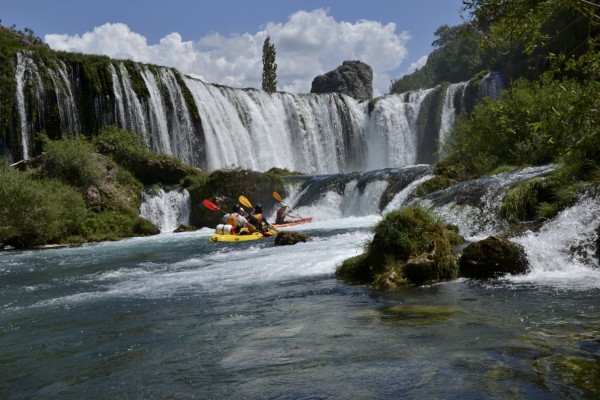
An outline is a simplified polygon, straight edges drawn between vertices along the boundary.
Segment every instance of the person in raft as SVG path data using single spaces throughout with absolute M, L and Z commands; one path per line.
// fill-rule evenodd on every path
M 284 219 L 288 216 L 292 217 L 296 217 L 296 215 L 291 214 L 288 206 L 282 204 L 280 208 L 278 210 L 276 214 L 276 219 L 275 224 L 285 224 L 291 222 L 293 222 L 293 220 L 286 220 Z
M 224 223 L 232 226 L 232 234 L 245 234 L 249 233 L 249 224 L 247 219 L 241 214 L 245 212 L 238 203 L 233 206 L 232 212 L 223 216 Z M 248 229 L 242 229 L 246 227 Z
M 262 213 L 263 211 L 261 204 L 256 204 L 253 212 L 248 218 L 248 222 L 255 227 L 259 231 L 265 233 L 271 225 L 263 215 Z

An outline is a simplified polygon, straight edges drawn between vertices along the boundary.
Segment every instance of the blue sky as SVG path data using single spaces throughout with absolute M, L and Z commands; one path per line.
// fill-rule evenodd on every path
M 261 87 L 262 45 L 268 35 L 276 48 L 278 69 L 278 90 L 305 93 L 310 91 L 312 79 L 339 66 L 346 60 L 361 60 L 374 68 L 374 95 L 386 94 L 392 79 L 397 79 L 424 61 L 430 52 L 435 30 L 443 24 L 456 25 L 461 23 L 461 0 L 365 0 L 361 1 L 271 0 L 214 0 L 209 2 L 196 0 L 145 1 L 107 0 L 90 2 L 79 0 L 4 0 L 0 12 L 1 24 L 8 27 L 15 25 L 17 29 L 30 28 L 54 49 L 106 55 L 110 57 L 176 67 L 183 72 L 209 82 L 238 87 Z

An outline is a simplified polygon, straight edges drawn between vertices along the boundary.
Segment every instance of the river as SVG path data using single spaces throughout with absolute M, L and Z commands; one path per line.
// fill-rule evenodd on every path
M 323 220 L 295 228 L 313 239 L 293 246 L 274 247 L 273 239 L 241 243 L 208 243 L 211 229 L 65 248 L 1 253 L 0 258 L 0 397 L 4 399 L 48 398 L 129 399 L 308 399 L 473 398 L 591 398 L 599 395 L 600 351 L 600 287 L 595 270 L 591 270 L 595 282 L 584 275 L 565 286 L 535 275 L 482 282 L 463 280 L 393 292 L 380 292 L 361 285 L 347 285 L 334 276 L 335 266 L 344 259 L 360 253 L 380 215 Z

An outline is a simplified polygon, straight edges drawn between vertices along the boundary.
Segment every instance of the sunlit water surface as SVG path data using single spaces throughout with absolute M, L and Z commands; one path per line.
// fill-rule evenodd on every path
M 596 398 L 600 393 L 600 289 L 584 277 L 571 276 L 567 287 L 534 275 L 482 283 L 464 280 L 395 292 L 379 292 L 363 286 L 348 286 L 333 276 L 337 263 L 362 251 L 364 243 L 371 237 L 370 229 L 380 216 L 317 221 L 294 229 L 310 236 L 313 240 L 292 246 L 274 247 L 273 239 L 233 244 L 208 242 L 210 230 L 142 238 L 70 248 L 0 254 L 0 399 L 50 398 L 197 399 L 379 399 L 402 398 L 428 399 L 523 398 Z

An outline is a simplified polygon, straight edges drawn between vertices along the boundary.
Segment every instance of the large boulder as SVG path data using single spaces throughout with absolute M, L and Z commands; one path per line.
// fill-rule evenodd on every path
M 523 274 L 528 270 L 529 264 L 523 247 L 506 239 L 491 236 L 483 240 L 471 244 L 464 249 L 459 262 L 459 272 L 461 276 L 476 279 L 486 279 L 495 278 L 507 274 Z
M 373 87 L 372 89 L 373 73 L 372 68 L 368 65 L 360 61 L 344 61 L 342 65 L 334 70 L 322 75 L 315 77 L 312 83 L 311 93 L 329 93 L 336 92 L 345 94 L 360 101 L 369 100 L 373 97 Z
M 392 289 L 410 286 L 435 283 L 455 279 L 458 275 L 458 268 L 455 256 L 452 251 L 453 246 L 460 244 L 463 240 L 454 227 L 445 224 L 433 217 L 428 211 L 421 207 L 408 207 L 401 210 L 389 212 L 374 228 L 374 239 L 367 245 L 364 253 L 346 260 L 336 268 L 336 274 L 349 283 L 365 283 L 379 289 Z
M 155 157 L 147 157 L 131 158 L 126 164 L 132 173 L 146 185 L 158 184 L 169 185 L 178 184 L 184 178 L 189 175 L 198 174 L 203 171 L 193 166 L 186 164 L 175 158 L 164 156 L 157 156 Z

